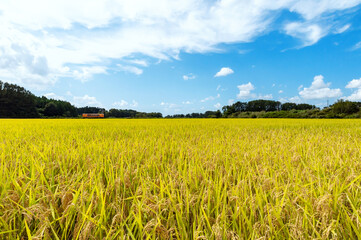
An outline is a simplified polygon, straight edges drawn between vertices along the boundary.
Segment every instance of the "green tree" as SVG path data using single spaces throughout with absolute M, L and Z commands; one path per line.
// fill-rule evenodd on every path
M 337 114 L 350 114 L 358 112 L 359 110 L 358 104 L 356 102 L 346 101 L 345 101 L 341 99 L 331 106 L 332 111 Z
M 296 103 L 287 102 L 287 103 L 282 104 L 281 106 L 281 110 L 288 111 L 295 109 L 296 109 L 297 105 Z
M 57 106 L 54 102 L 51 102 L 47 103 L 44 109 L 44 115 L 47 116 L 51 117 L 56 116 L 60 115 L 59 114 L 59 111 Z

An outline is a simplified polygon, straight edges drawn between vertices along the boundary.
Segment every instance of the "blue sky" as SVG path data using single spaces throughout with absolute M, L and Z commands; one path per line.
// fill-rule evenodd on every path
M 361 0 L 277 0 L 273 1 L 261 0 L 248 1 L 230 0 L 209 1 L 199 0 L 136 0 L 76 1 L 14 0 L 0 2 L 0 79 L 24 86 L 35 94 L 69 101 L 78 107 L 88 105 L 109 108 L 133 109 L 150 112 L 155 111 L 167 114 L 198 112 L 217 109 L 236 101 L 247 101 L 255 99 L 270 99 L 285 102 L 310 103 L 322 107 L 341 98 L 361 102 Z

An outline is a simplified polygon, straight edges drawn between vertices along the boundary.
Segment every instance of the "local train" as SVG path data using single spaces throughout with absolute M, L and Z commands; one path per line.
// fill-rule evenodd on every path
M 84 118 L 104 118 L 104 114 L 102 113 L 83 113 L 82 116 Z

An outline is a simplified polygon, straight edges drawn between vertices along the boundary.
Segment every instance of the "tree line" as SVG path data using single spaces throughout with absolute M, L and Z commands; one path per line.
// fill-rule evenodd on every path
M 81 113 L 104 113 L 105 117 L 120 118 L 163 118 L 162 114 L 158 112 L 147 113 L 129 109 L 111 109 L 108 111 L 103 108 L 86 106 L 78 108 L 66 101 L 61 100 L 49 99 L 44 96 L 40 97 L 36 96 L 29 91 L 17 85 L 0 81 L 0 118 L 52 118 L 56 117 L 71 118 L 81 117 Z M 340 100 L 332 105 L 321 110 L 314 105 L 304 103 L 298 104 L 289 102 L 285 103 L 271 100 L 254 100 L 247 102 L 238 102 L 228 105 L 222 107 L 222 110 L 212 111 L 208 111 L 201 113 L 178 114 L 165 116 L 165 118 L 361 118 L 361 102 L 356 102 Z
M 219 110 L 215 111 L 207 111 L 204 113 L 196 113 L 182 114 L 168 115 L 164 118 L 221 118 L 223 116 L 221 111 Z
M 80 117 L 84 113 L 104 113 L 105 117 L 124 118 L 163 118 L 162 114 L 154 112 L 150 113 L 140 112 L 133 110 L 111 109 L 107 111 L 103 108 L 86 106 L 77 108 L 67 101 L 51 99 L 44 96 L 40 97 L 36 96 L 29 91 L 15 84 L 12 84 L 0 81 L 0 117 L 3 118 L 73 118 Z
M 278 101 L 268 100 L 255 100 L 247 102 L 241 102 L 239 101 L 230 105 L 223 106 L 221 111 L 208 111 L 203 113 L 178 114 L 165 116 L 168 118 L 361 118 L 361 102 L 345 101 L 341 99 L 332 105 L 321 109 L 313 105 L 305 103 L 300 103 L 300 104 L 288 102 L 282 103 Z

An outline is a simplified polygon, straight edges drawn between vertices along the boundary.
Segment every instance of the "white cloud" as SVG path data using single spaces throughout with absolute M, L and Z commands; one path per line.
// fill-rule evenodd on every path
M 118 102 L 114 102 L 113 105 L 113 106 L 118 107 L 123 107 L 128 106 L 128 102 L 124 100 L 122 100 Z
M 122 71 L 132 73 L 136 75 L 141 75 L 143 72 L 143 70 L 137 67 L 133 66 L 126 66 L 119 64 L 117 64 L 118 68 Z
M 218 94 L 214 97 L 215 96 L 210 96 L 205 98 L 200 101 L 201 102 L 205 102 L 209 101 L 214 100 L 217 98 L 220 98 L 220 94 Z
M 346 87 L 347 88 L 361 88 L 361 78 L 359 79 L 354 79 L 347 84 Z
M 192 102 L 188 101 L 183 101 L 182 104 L 187 105 L 192 104 Z
M 253 84 L 250 82 L 246 83 L 248 84 L 244 84 L 237 86 L 239 90 L 239 94 L 238 92 L 237 97 L 239 99 L 248 99 L 252 98 L 265 99 L 273 99 L 273 95 L 271 94 L 264 94 L 266 95 L 252 93 L 252 92 L 255 88 Z
M 361 41 L 357 43 L 356 43 L 352 49 L 352 50 L 356 50 L 361 48 Z
M 164 109 L 173 109 L 177 107 L 177 105 L 173 103 L 163 102 L 161 102 L 160 105 L 164 107 L 166 108 Z
M 188 81 L 186 80 L 191 80 L 196 78 L 196 76 L 191 73 L 190 74 L 184 75 L 183 76 L 183 80 Z
M 304 87 L 299 93 L 300 96 L 304 99 L 320 99 L 333 98 L 340 97 L 342 94 L 341 90 L 337 88 L 338 89 L 331 89 L 328 87 L 332 84 L 330 83 L 326 83 L 324 82 L 324 78 L 322 75 L 314 76 L 314 80 L 309 88 Z
M 317 42 L 328 33 L 328 31 L 327 27 L 321 26 L 317 24 L 311 24 L 300 22 L 294 22 L 286 24 L 285 28 L 286 34 L 302 40 L 303 42 L 303 46 L 309 46 L 314 44 Z
M 91 67 L 82 67 L 77 70 L 74 70 L 73 72 L 73 76 L 83 82 L 87 81 L 93 77 L 93 75 L 98 74 L 105 74 L 107 69 L 106 67 L 102 66 L 93 66 Z
M 354 79 L 349 82 L 346 86 L 345 88 L 356 89 L 351 95 L 346 97 L 343 97 L 341 98 L 346 100 L 353 101 L 361 101 L 361 78 L 359 79 Z
M 263 99 L 268 100 L 273 99 L 273 95 L 271 94 L 267 94 L 265 95 L 259 95 L 258 97 L 259 99 Z
M 335 20 L 325 17 L 339 10 L 347 9 L 358 5 L 361 0 L 281 0 L 269 1 L 265 0 L 249 1 L 223 0 L 216 1 L 196 0 L 109 0 L 105 1 L 37 0 L 11 0 L 0 3 L 0 56 L 0 78 L 6 81 L 41 87 L 51 86 L 62 76 L 85 79 L 89 76 L 78 67 L 81 66 L 91 67 L 108 64 L 114 61 L 132 58 L 137 55 L 164 60 L 173 58 L 178 60 L 180 51 L 201 53 L 219 50 L 221 43 L 249 42 L 269 31 L 276 30 L 276 14 L 287 10 L 301 15 L 299 22 L 286 24 L 285 33 L 302 40 L 307 45 L 314 44 L 325 35 L 346 29 L 346 27 L 339 29 L 340 24 L 334 24 Z M 146 61 L 136 59 L 129 63 L 145 67 L 149 65 Z M 141 74 L 142 69 L 125 67 L 132 73 Z
M 118 102 L 114 102 L 112 105 L 115 107 L 123 108 L 128 107 L 136 107 L 138 106 L 138 102 L 137 102 L 134 100 L 132 100 L 132 103 L 128 103 L 128 102 L 122 99 L 123 100 L 121 100 Z
M 217 92 L 221 87 L 221 85 L 218 85 L 216 89 Z
M 133 102 L 129 105 L 132 107 L 137 107 L 139 105 L 138 102 L 137 102 L 134 100 L 131 101 Z
M 234 73 L 234 72 L 231 68 L 227 67 L 222 67 L 224 68 L 221 68 L 219 72 L 216 73 L 214 77 L 221 77 L 229 75 Z
M 49 99 L 61 100 L 65 100 L 65 98 L 61 96 L 59 96 L 54 93 L 49 93 L 42 95 Z
M 201 100 L 201 102 L 205 102 L 208 101 L 216 99 L 212 96 L 208 97 L 207 97 Z
M 278 93 L 281 94 L 283 93 L 283 90 L 279 90 Z
M 237 53 L 242 54 L 246 54 L 252 51 L 249 49 L 241 49 L 237 51 L 239 52 Z
M 302 101 L 300 97 L 299 96 L 296 96 L 289 98 L 289 101 L 295 103 L 301 103 Z
M 340 10 L 350 8 L 355 6 L 359 4 L 361 2 L 358 0 L 335 0 L 337 1 L 331 0 L 303 0 L 301 1 L 292 1 L 294 2 L 290 8 L 291 11 L 294 11 L 299 13 L 307 20 L 311 20 L 320 16 L 321 14 L 325 13 L 329 13 L 336 10 Z
M 214 106 L 216 109 L 220 109 L 222 106 L 220 103 L 216 103 Z
M 144 60 L 138 59 L 133 59 L 131 60 L 127 60 L 127 62 L 132 64 L 139 65 L 145 67 L 149 66 L 148 65 L 148 62 Z
M 351 24 L 348 24 L 344 25 L 345 26 L 339 28 L 334 31 L 336 34 L 340 34 L 348 30 L 351 26 Z
M 252 98 L 256 96 L 255 94 L 251 93 L 251 91 L 255 89 L 254 85 L 250 82 L 246 83 L 248 84 L 244 84 L 237 86 L 240 92 L 239 93 L 237 96 L 238 99 L 245 99 Z
M 344 21 L 331 20 L 335 19 L 335 15 L 329 17 L 331 13 L 335 11 L 340 10 L 351 8 L 357 6 L 361 2 L 358 0 L 352 0 L 348 1 L 344 0 L 337 1 L 331 0 L 305 0 L 301 1 L 295 1 L 289 9 L 302 15 L 303 19 L 299 21 L 287 23 L 284 27 L 283 31 L 284 30 L 286 34 L 299 39 L 303 42 L 303 47 L 312 45 L 318 42 L 320 39 L 329 34 L 340 34 L 348 30 L 351 26 L 351 24 L 344 24 Z
M 234 104 L 235 100 L 233 99 L 229 99 L 228 101 L 228 105 L 230 105 Z
M 352 95 L 346 97 L 342 97 L 342 99 L 352 101 L 361 101 L 361 88 L 360 88 L 356 90 L 351 94 Z
M 96 97 L 89 96 L 87 95 L 82 96 L 84 97 L 78 96 L 74 96 L 73 99 L 73 104 L 78 107 L 92 106 L 95 107 L 102 107 L 102 104 L 98 101 L 97 101 Z

